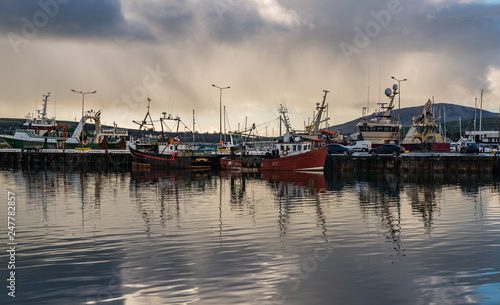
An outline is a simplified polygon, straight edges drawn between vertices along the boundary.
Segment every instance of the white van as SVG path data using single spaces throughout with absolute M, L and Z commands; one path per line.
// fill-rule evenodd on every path
M 372 147 L 371 142 L 369 141 L 354 141 L 356 142 L 352 142 L 348 147 L 354 149 L 352 150 L 357 151 L 368 152 Z

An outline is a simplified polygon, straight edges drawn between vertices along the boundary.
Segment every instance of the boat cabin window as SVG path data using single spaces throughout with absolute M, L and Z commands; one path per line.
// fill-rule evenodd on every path
M 297 149 L 296 145 L 293 145 L 293 151 L 296 151 Z

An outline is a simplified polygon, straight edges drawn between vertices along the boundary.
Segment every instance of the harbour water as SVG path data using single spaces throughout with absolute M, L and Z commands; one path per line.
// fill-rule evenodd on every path
M 4 237 L 0 261 L 3 281 L 8 278 L 7 228 L 8 192 L 15 193 L 16 269 L 16 298 L 8 296 L 9 289 L 3 285 L 0 304 L 369 304 L 500 304 L 500 179 L 489 174 L 411 175 L 400 176 L 394 173 L 326 175 L 291 173 L 260 174 L 172 172 L 73 172 L 25 171 L 0 171 L 1 195 L 0 231 Z

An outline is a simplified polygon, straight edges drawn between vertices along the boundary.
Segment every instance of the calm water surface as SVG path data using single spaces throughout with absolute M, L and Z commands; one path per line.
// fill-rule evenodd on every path
M 374 176 L 294 174 L 243 175 L 235 173 L 200 173 L 178 172 L 148 173 L 89 173 L 0 171 L 1 195 L 0 231 L 4 237 L 0 260 L 3 282 L 0 304 L 375 304 L 500 304 L 500 181 L 489 175 L 404 176 L 384 172 Z M 7 294 L 7 191 L 16 193 L 16 299 L 11 299 Z

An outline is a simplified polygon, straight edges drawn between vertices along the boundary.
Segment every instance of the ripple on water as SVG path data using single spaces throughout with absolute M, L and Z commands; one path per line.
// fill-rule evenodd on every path
M 19 280 L 23 287 L 18 303 L 33 304 L 266 304 L 387 304 L 472 303 L 495 304 L 499 296 L 499 241 L 500 209 L 497 182 L 481 186 L 467 179 L 467 184 L 425 183 L 400 181 L 401 177 L 391 175 L 358 181 L 354 177 L 326 179 L 326 187 L 294 182 L 269 181 L 259 175 L 222 177 L 215 175 L 189 175 L 167 172 L 153 175 L 82 173 L 44 173 L 0 172 L 0 182 L 15 190 L 18 198 Z

